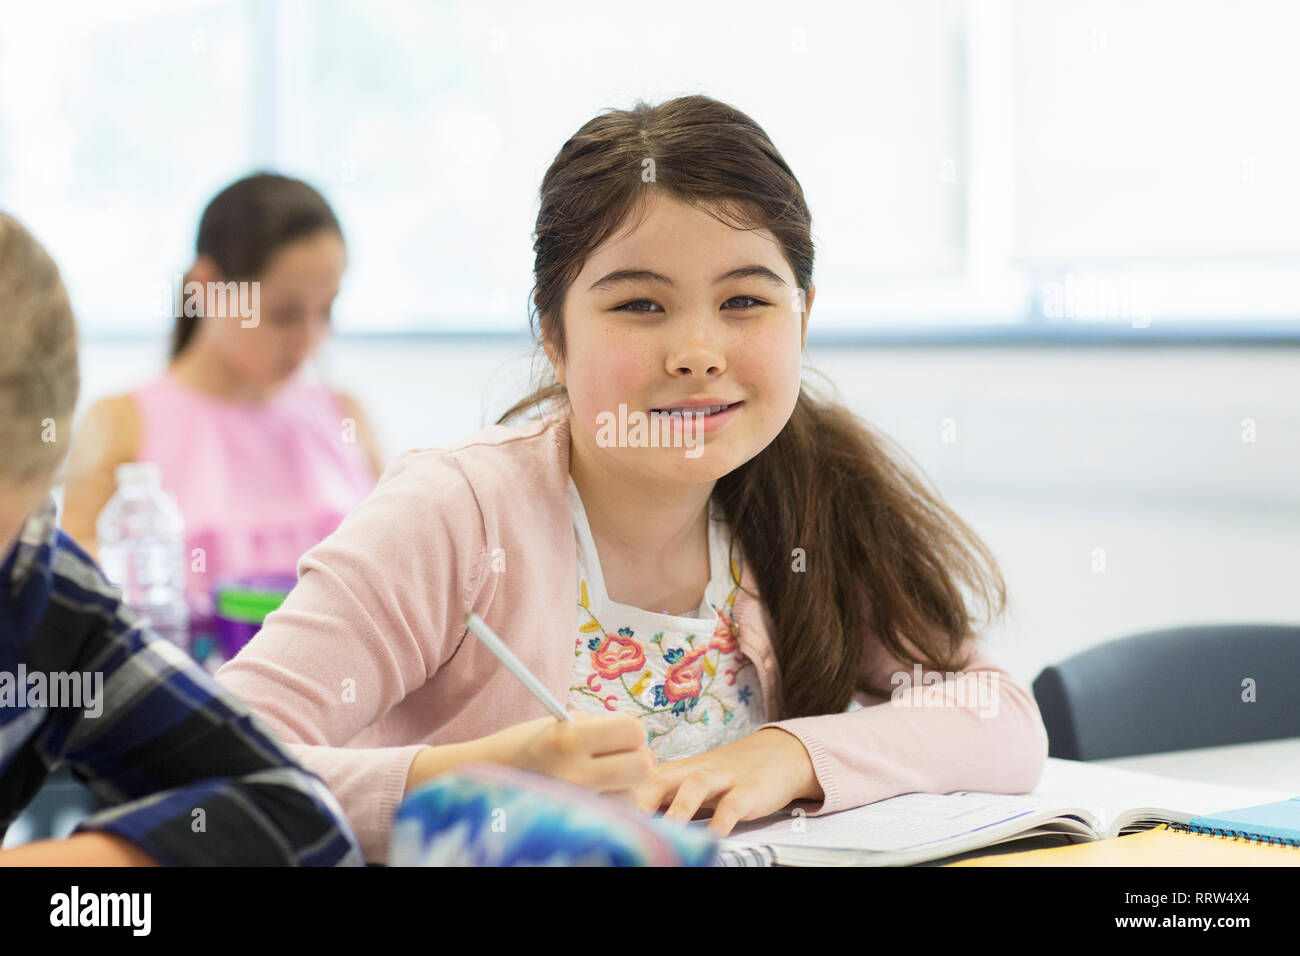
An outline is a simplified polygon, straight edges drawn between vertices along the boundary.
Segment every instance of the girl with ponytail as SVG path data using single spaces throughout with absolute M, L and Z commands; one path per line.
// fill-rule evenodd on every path
M 306 182 L 265 172 L 232 183 L 211 200 L 199 223 L 194 261 L 185 276 L 185 295 L 174 324 L 168 368 L 130 392 L 100 400 L 89 409 L 72 449 L 63 526 L 91 554 L 97 554 L 96 518 L 115 490 L 115 468 L 126 462 L 155 462 L 165 488 L 175 495 L 185 521 L 191 634 L 206 633 L 212 621 L 214 587 L 223 577 L 267 573 L 292 575 L 300 555 L 327 535 L 372 488 L 383 464 L 371 424 L 354 398 L 307 379 L 303 368 L 330 332 L 332 304 L 344 273 L 346 253 L 340 225 L 326 200 Z
M 1046 736 L 1034 701 L 979 645 L 979 629 L 1003 610 L 1005 589 L 991 554 L 895 447 L 844 408 L 804 388 L 800 366 L 814 296 L 811 216 L 798 180 L 760 126 L 735 108 L 702 95 L 599 114 L 568 139 L 544 176 L 534 239 L 535 327 L 550 373 L 494 426 L 452 448 L 409 451 L 337 533 L 305 557 L 299 585 L 243 653 L 219 673 L 338 793 L 370 859 L 384 858 L 393 808 L 406 790 L 467 761 L 488 760 L 539 770 L 683 820 L 710 811 L 716 833 L 802 802 L 807 813 L 828 813 L 911 791 L 1026 792 L 1036 784 L 1046 759 Z M 483 616 L 539 678 L 582 719 L 567 725 L 548 716 L 465 630 L 466 609 Z M 356 699 L 340 706 L 326 694 L 346 674 L 355 682 Z

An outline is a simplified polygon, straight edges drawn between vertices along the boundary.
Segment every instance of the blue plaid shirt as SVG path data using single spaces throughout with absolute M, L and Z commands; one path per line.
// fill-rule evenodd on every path
M 128 608 L 91 559 L 57 525 L 53 498 L 29 519 L 0 569 L 0 839 L 52 770 L 64 764 L 110 807 L 82 822 L 76 830 L 114 833 L 166 865 L 361 865 L 360 848 L 337 801 L 319 778 L 301 768 L 239 700 L 219 685 L 182 650 L 154 633 Z M 102 693 L 92 706 L 70 690 L 77 675 L 98 675 L 81 681 L 88 688 L 101 679 Z

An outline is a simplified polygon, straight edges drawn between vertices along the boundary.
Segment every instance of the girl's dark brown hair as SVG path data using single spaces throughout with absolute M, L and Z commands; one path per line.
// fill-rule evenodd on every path
M 781 719 L 842 712 L 857 688 L 888 698 L 892 688 L 869 685 L 863 672 L 865 642 L 877 641 L 907 666 L 959 671 L 978 628 L 1005 610 L 1005 586 L 993 556 L 968 526 L 940 499 L 905 452 L 836 403 L 814 397 L 804 386 L 788 423 L 766 449 L 718 481 L 714 491 L 773 622 L 771 637 L 782 685 Z M 766 228 L 774 234 L 806 299 L 812 280 L 814 252 L 810 214 L 799 182 L 761 127 L 739 110 L 705 96 L 695 95 L 598 114 L 565 143 L 543 178 L 534 242 L 534 333 L 564 357 L 563 299 L 590 254 L 626 222 L 636 222 L 652 189 L 684 202 L 736 228 Z M 567 405 L 567 395 L 553 376 L 500 417 L 499 424 L 554 400 Z M 988 612 L 983 622 L 974 621 L 961 586 L 966 585 Z M 804 570 L 796 570 L 795 549 L 804 549 Z
M 212 257 L 226 281 L 250 280 L 262 272 L 276 251 L 289 242 L 326 230 L 343 235 L 335 215 L 325 199 L 306 182 L 276 174 L 259 173 L 240 180 L 227 187 L 211 200 L 201 217 L 196 244 L 196 253 Z M 191 340 L 197 328 L 198 317 L 182 315 L 176 318 L 171 341 L 171 359 L 175 360 Z

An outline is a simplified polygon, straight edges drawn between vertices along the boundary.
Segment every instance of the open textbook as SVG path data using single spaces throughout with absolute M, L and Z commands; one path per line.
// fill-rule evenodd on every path
M 911 793 L 816 818 L 789 812 L 737 825 L 721 846 L 720 865 L 869 866 L 899 866 L 926 862 L 974 850 L 1034 837 L 1057 835 L 1074 843 L 1104 839 L 1153 828 L 1163 823 L 1186 823 L 1197 816 L 1284 799 L 1294 794 L 1194 782 L 1049 757 L 1042 779 L 1031 794 L 1012 795 L 962 791 L 946 794 Z

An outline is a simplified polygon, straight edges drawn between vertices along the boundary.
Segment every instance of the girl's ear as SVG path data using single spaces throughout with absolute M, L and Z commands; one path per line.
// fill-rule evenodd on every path
M 223 281 L 223 276 L 220 268 L 214 259 L 206 254 L 198 254 L 186 275 L 187 281 L 195 281 L 205 285 L 209 282 Z
M 550 337 L 543 333 L 542 338 L 542 346 L 548 360 L 552 365 L 557 379 L 561 386 L 567 387 L 565 376 L 564 363 Z

